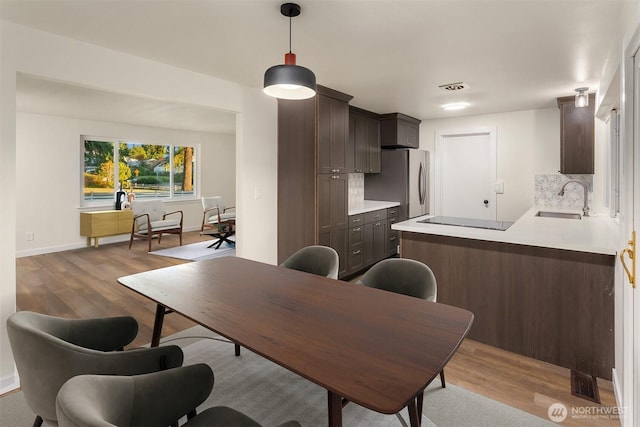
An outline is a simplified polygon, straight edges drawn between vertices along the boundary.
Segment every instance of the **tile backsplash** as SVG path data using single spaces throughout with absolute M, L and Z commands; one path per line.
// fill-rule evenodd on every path
M 581 181 L 587 185 L 589 206 L 593 210 L 593 175 L 571 175 L 549 174 L 547 175 L 535 175 L 534 182 L 534 202 L 536 206 L 543 207 L 550 207 L 564 209 L 575 209 L 582 210 L 584 202 L 583 187 L 578 184 L 570 184 L 566 187 L 564 196 L 559 196 L 558 193 L 564 183 L 570 179 L 576 179 Z
M 350 173 L 348 177 L 348 204 L 349 208 L 357 207 L 364 204 L 364 173 Z

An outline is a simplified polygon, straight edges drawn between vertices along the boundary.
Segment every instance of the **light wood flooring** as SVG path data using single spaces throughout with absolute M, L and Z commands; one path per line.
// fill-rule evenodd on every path
M 21 258 L 17 258 L 17 310 L 30 310 L 52 315 L 73 318 L 130 315 L 136 318 L 140 326 L 139 334 L 132 346 L 139 346 L 150 342 L 155 311 L 155 304 L 118 284 L 115 280 L 121 276 L 186 262 L 177 259 L 148 255 L 145 241 L 135 241 L 130 251 L 127 243 L 116 243 L 102 246 Z M 569 370 L 512 353 L 467 339 L 445 369 L 447 383 L 456 385 L 548 420 L 547 411 L 551 403 L 562 402 L 568 409 L 599 406 L 612 407 L 616 405 L 611 382 L 598 379 L 602 406 L 571 395 Z M 593 418 L 577 419 L 570 416 L 561 424 L 567 426 L 619 426 L 619 420 L 611 418 Z M 192 322 L 176 314 L 165 316 L 163 337 L 193 326 Z M 207 239 L 196 232 L 184 233 L 184 245 Z M 160 249 L 177 245 L 177 236 L 164 236 Z M 158 250 L 158 242 L 153 241 L 153 250 Z

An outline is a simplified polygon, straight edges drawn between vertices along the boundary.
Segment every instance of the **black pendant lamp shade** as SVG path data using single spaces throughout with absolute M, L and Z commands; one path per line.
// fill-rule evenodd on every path
M 307 68 L 296 65 L 296 57 L 291 51 L 291 18 L 299 15 L 301 10 L 299 5 L 292 3 L 286 3 L 281 5 L 281 13 L 290 18 L 290 47 L 289 52 L 285 54 L 285 63 L 282 65 L 271 66 L 265 73 L 264 78 L 264 91 L 267 95 L 278 98 L 294 100 L 305 99 L 315 96 L 316 84 L 316 79 L 314 73 Z

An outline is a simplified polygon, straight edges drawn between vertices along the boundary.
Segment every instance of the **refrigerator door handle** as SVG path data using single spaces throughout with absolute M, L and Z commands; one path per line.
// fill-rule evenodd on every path
M 425 203 L 426 183 L 426 179 L 423 162 L 420 162 L 419 172 L 418 177 L 418 182 L 419 200 L 421 206 Z

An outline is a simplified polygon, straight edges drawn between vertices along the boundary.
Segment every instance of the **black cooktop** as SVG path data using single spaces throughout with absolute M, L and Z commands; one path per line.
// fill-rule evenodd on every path
M 437 217 L 428 218 L 423 220 L 419 220 L 420 223 L 427 223 L 458 226 L 476 228 L 496 230 L 503 231 L 509 228 L 514 222 L 504 221 L 485 220 L 481 219 L 463 218 L 443 216 L 435 216 Z

